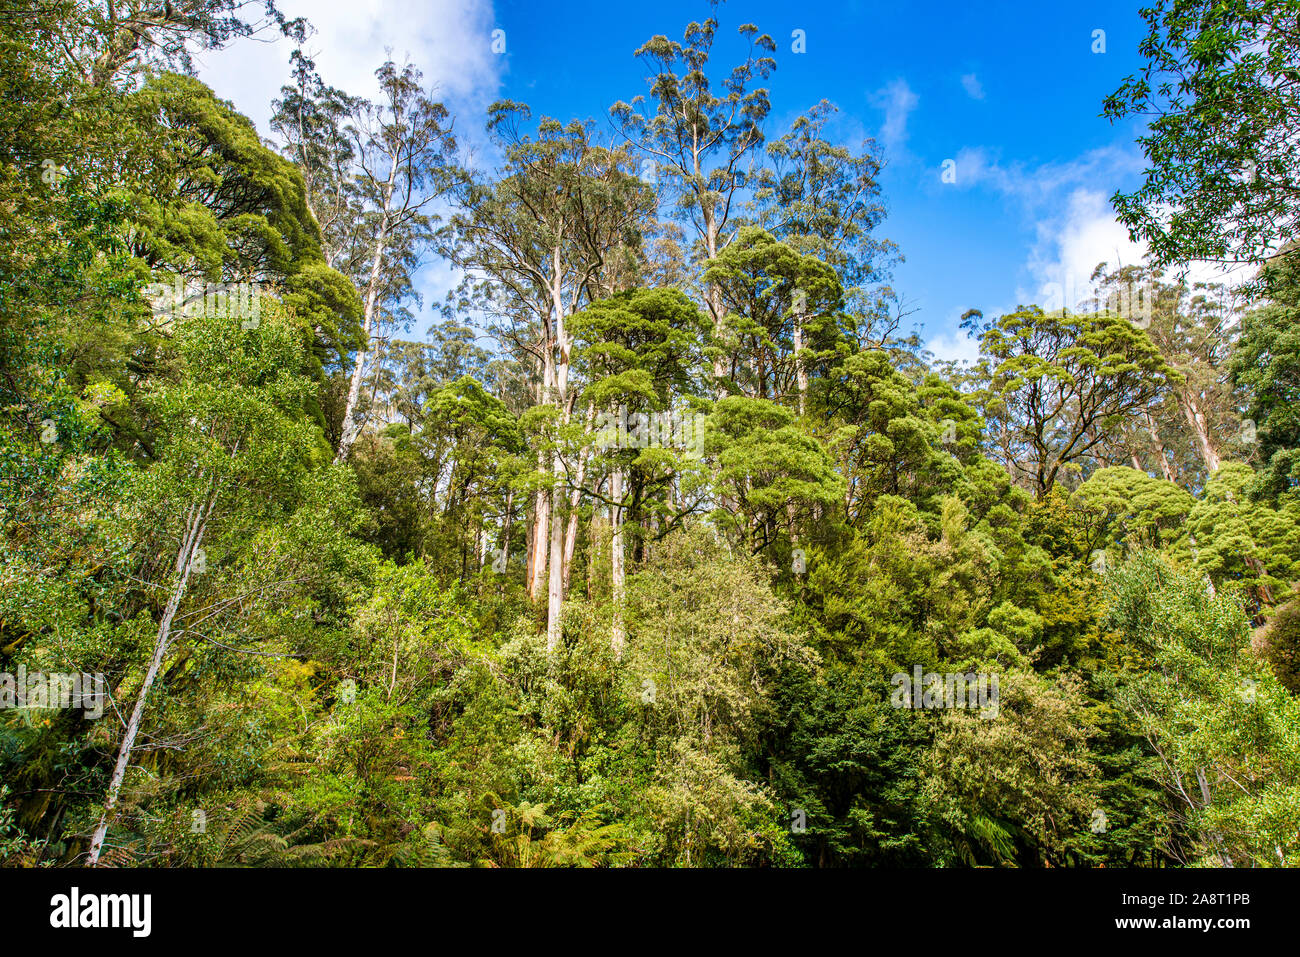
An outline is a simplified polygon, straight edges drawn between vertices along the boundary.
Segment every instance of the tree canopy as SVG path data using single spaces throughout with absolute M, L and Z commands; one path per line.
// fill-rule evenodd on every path
M 825 100 L 779 129 L 770 98 L 777 44 L 753 24 L 739 26 L 738 61 L 719 64 L 715 18 L 640 46 L 648 89 L 608 92 L 608 118 L 552 117 L 504 99 L 478 117 L 453 116 L 413 63 L 376 62 L 376 101 L 334 87 L 300 44 L 271 112 L 270 139 L 194 75 L 189 57 L 270 30 L 301 44 L 306 28 L 269 2 L 39 3 L 25 16 L 0 16 L 0 696 L 0 864 L 47 866 L 1057 867 L 1300 866 L 1300 255 L 1296 249 L 1296 0 L 1154 0 L 1141 53 L 1148 63 L 1103 104 L 1112 119 L 1148 113 L 1146 182 L 1114 205 L 1151 258 L 1097 271 L 1098 302 L 1064 309 L 1028 302 L 997 316 L 968 313 L 980 355 L 968 368 L 938 361 L 900 329 L 878 143 L 836 141 Z M 1189 284 L 1177 268 L 1208 257 L 1262 265 L 1235 303 L 1223 287 Z M 453 278 L 445 302 L 425 303 L 417 274 L 433 260 Z M 480 121 L 496 152 L 477 162 L 462 130 Z M 1121 294 L 1136 283 L 1151 290 L 1139 316 Z

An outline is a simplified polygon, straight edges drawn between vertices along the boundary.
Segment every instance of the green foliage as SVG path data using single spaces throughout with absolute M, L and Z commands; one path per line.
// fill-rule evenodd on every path
M 1089 524 L 1096 528 L 1093 545 L 1103 548 L 1111 544 L 1124 546 L 1131 542 L 1144 546 L 1159 548 L 1173 543 L 1181 534 L 1195 501 L 1191 495 L 1173 483 L 1157 479 L 1124 465 L 1098 470 L 1071 497 L 1086 512 Z
M 1138 729 L 1165 765 L 1164 785 L 1176 795 L 1188 822 L 1188 863 L 1294 866 L 1300 850 L 1300 746 L 1300 704 L 1249 650 L 1249 623 L 1237 598 L 1228 593 L 1213 594 L 1199 577 L 1176 571 L 1157 556 L 1143 555 L 1108 582 L 1113 598 L 1110 621 L 1152 657 L 1154 669 L 1126 680 L 1118 695 L 1133 712 Z
M 1292 499 L 1283 500 L 1276 508 L 1267 502 L 1253 500 L 1249 495 L 1256 479 L 1253 470 L 1240 463 L 1229 463 L 1218 472 L 1188 516 L 1186 527 L 1197 567 L 1218 582 L 1239 582 L 1251 586 L 1256 601 L 1272 604 L 1275 595 L 1286 591 L 1300 576 L 1300 568 L 1296 564 L 1297 549 L 1300 545 L 1300 503 Z
M 1270 621 L 1265 636 L 1268 662 L 1279 682 L 1294 695 L 1300 695 L 1300 606 L 1294 599 L 1277 611 Z
M 999 318 L 981 337 L 981 354 L 989 366 L 986 409 L 1007 464 L 1015 474 L 1023 470 L 1040 498 L 1076 467 L 1079 459 L 1102 440 L 1104 434 L 1144 407 L 1181 376 L 1165 362 L 1153 343 L 1128 318 L 1107 313 L 1049 313 L 1032 306 Z
M 832 507 L 843 496 L 843 480 L 835 473 L 830 456 L 820 442 L 799 428 L 791 411 L 767 400 L 730 396 L 718 402 L 711 417 L 705 451 L 717 456 L 717 482 L 728 498 L 715 514 L 724 527 L 748 531 L 747 537 L 756 553 L 774 543 L 779 528 L 789 527 L 813 509 Z
M 0 863 L 75 867 L 106 832 L 99 862 L 118 866 L 581 867 L 1300 865 L 1300 544 L 1294 254 L 1276 256 L 1239 326 L 1214 289 L 1156 282 L 1150 265 L 1099 273 L 1104 291 L 1153 281 L 1152 318 L 1023 307 L 982 327 L 980 361 L 961 370 L 897 336 L 874 143 L 853 151 L 824 139 L 834 107 L 821 103 L 762 151 L 774 41 L 744 25 L 748 54 L 720 84 L 710 76 L 715 21 L 645 43 L 650 95 L 612 108 L 621 146 L 589 122 L 540 118 L 509 101 L 488 110 L 504 165 L 494 172 L 455 169 L 447 112 L 420 92 L 415 67 L 380 66 L 385 109 L 325 85 L 300 50 L 273 114 L 274 145 L 195 77 L 153 69 L 251 31 L 230 2 L 142 13 L 139 5 L 43 4 L 0 26 L 0 651 L 0 697 L 19 670 L 104 676 L 106 712 L 0 698 Z M 1112 115 L 1165 102 L 1145 144 L 1155 158 L 1146 186 L 1119 209 L 1167 261 L 1213 247 L 1234 215 L 1244 241 L 1261 240 L 1277 180 L 1242 189 L 1220 181 L 1238 159 L 1280 178 L 1275 137 L 1290 109 L 1289 51 L 1248 42 L 1294 4 L 1170 0 L 1147 12 L 1152 71 L 1191 70 L 1188 90 L 1133 80 L 1107 105 Z M 151 281 L 256 282 L 265 294 L 256 324 L 198 309 L 164 322 L 144 293 Z M 414 320 L 414 273 L 434 247 L 462 276 L 425 342 L 387 335 Z M 984 688 L 978 706 L 898 694 L 917 672 Z M 444 230 L 428 209 L 447 190 L 455 208 Z M 742 204 L 740 172 L 753 162 L 752 203 Z M 1172 201 L 1167 233 L 1148 218 Z
M 1229 370 L 1234 383 L 1249 390 L 1252 398 L 1247 413 L 1259 444 L 1258 455 L 1265 468 L 1259 480 L 1259 489 L 1274 498 L 1300 489 L 1300 387 L 1300 257 L 1292 251 L 1265 270 L 1271 302 L 1243 317 L 1241 335 Z
M 1118 214 L 1136 238 L 1148 242 L 1156 266 L 1165 267 L 1201 259 L 1257 262 L 1294 233 L 1296 174 L 1289 137 L 1300 114 L 1295 78 L 1300 59 L 1292 33 L 1297 13 L 1296 0 L 1158 0 L 1141 10 L 1149 32 L 1140 45 L 1143 67 L 1105 100 L 1105 114 L 1113 120 L 1132 115 L 1148 116 L 1149 130 L 1138 138 L 1149 163 L 1143 185 L 1131 194 L 1118 193 L 1112 198 Z
M 953 853 L 965 863 L 1007 864 L 1027 856 L 1051 864 L 1062 863 L 1095 804 L 1095 769 L 1086 746 L 1089 732 L 1082 717 L 1084 702 L 1074 678 L 1051 682 L 1030 673 L 1003 673 L 999 685 L 998 717 L 990 721 L 980 712 L 952 712 L 946 715 L 925 761 L 928 772 L 921 799 L 934 807 L 933 813 L 952 829 Z

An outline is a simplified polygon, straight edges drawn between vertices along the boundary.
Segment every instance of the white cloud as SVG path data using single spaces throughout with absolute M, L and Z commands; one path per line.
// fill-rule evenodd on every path
M 1026 267 L 1034 282 L 1033 289 L 1017 289 L 1017 298 L 1024 303 L 1039 303 L 1048 308 L 1073 307 L 1091 296 L 1093 272 L 1100 262 L 1115 267 L 1142 263 L 1145 247 L 1131 241 L 1125 228 L 1115 218 L 1107 197 L 1100 191 L 1077 186 L 1068 196 L 1064 213 L 1041 221 L 1037 225 L 1038 241 L 1031 250 Z
M 1118 184 L 1123 176 L 1142 170 L 1142 159 L 1136 152 L 1112 147 L 1094 149 L 1069 162 L 1048 162 L 1036 166 L 1019 161 L 1003 165 L 996 151 L 980 146 L 962 148 L 957 155 L 957 185 L 961 187 L 984 186 L 995 190 L 1018 202 L 1027 215 L 1034 216 L 1047 207 L 1060 207 L 1066 200 L 1067 191 L 1079 186 L 1101 182 Z
M 972 98 L 978 100 L 984 99 L 985 95 L 982 85 L 975 73 L 961 75 L 961 83 L 965 91 Z
M 1115 215 L 1109 199 L 1113 187 L 1143 170 L 1143 159 L 1137 151 L 1113 146 L 1092 150 L 1072 160 L 1032 165 L 1017 161 L 1003 165 L 996 152 L 984 147 L 963 148 L 956 156 L 956 186 L 961 189 L 984 188 L 998 193 L 1018 205 L 1032 225 L 1036 236 L 1022 270 L 1029 276 L 1029 284 L 1016 286 L 1016 303 L 1042 305 L 1046 308 L 1075 307 L 1091 298 L 1093 290 L 1091 275 L 1102 262 L 1111 268 L 1142 263 L 1147 251 L 1144 243 L 1135 243 Z M 1234 286 L 1249 278 L 1249 269 L 1242 267 L 1227 271 L 1212 263 L 1192 263 L 1187 271 L 1187 282 L 1216 282 Z M 1173 282 L 1179 275 L 1173 271 L 1164 277 Z
M 1132 241 L 1126 228 L 1117 220 L 1106 193 L 1078 186 L 1069 195 L 1064 215 L 1041 220 L 1036 227 L 1038 238 L 1025 266 L 1034 281 L 1031 289 L 1017 288 L 1018 302 L 1040 304 L 1046 308 L 1077 307 L 1091 297 L 1093 292 L 1092 273 L 1102 262 L 1110 269 L 1142 263 L 1147 251 L 1146 243 Z M 1186 282 L 1222 283 L 1232 288 L 1250 277 L 1247 269 L 1240 268 L 1226 270 L 1214 263 L 1191 263 L 1186 272 Z M 1172 282 L 1178 278 L 1177 271 L 1171 271 L 1163 278 Z
M 889 156 L 896 157 L 902 153 L 908 136 L 907 126 L 908 118 L 919 102 L 919 97 L 914 93 L 904 78 L 898 78 L 887 86 L 874 92 L 870 98 L 873 105 L 885 111 L 885 117 L 878 138 Z
M 387 59 L 408 60 L 422 72 L 424 86 L 453 113 L 455 134 L 462 151 L 489 152 L 482 129 L 487 105 L 498 96 L 502 74 L 508 67 L 510 36 L 506 36 L 506 55 L 492 53 L 492 31 L 496 27 L 491 0 L 282 0 L 278 5 L 287 17 L 305 16 L 316 30 L 304 45 L 326 83 L 352 94 L 373 98 L 379 93 L 374 71 Z M 269 32 L 256 38 L 237 40 L 223 50 L 198 53 L 194 57 L 200 78 L 255 123 L 262 137 L 270 137 L 271 102 L 289 80 L 292 42 Z M 413 277 L 425 307 L 417 313 L 412 331 L 422 336 L 447 292 L 456 286 L 460 276 L 446 263 L 432 258 Z
M 389 56 L 398 62 L 408 59 L 423 72 L 425 85 L 455 113 L 476 118 L 495 95 L 508 57 L 491 53 L 491 33 L 495 24 L 490 0 L 283 0 L 278 6 L 289 17 L 305 16 L 316 29 L 305 45 L 326 83 L 356 95 L 372 97 L 379 92 L 373 71 Z M 253 39 L 236 40 L 225 49 L 200 53 L 194 57 L 200 78 L 254 121 L 263 137 L 269 135 L 270 104 L 288 80 L 292 42 L 269 32 Z
M 940 361 L 953 361 L 969 365 L 979 358 L 979 343 L 967 335 L 964 330 L 956 328 L 958 319 L 954 316 L 950 324 L 954 327 L 951 331 L 941 332 L 925 340 L 925 347 Z

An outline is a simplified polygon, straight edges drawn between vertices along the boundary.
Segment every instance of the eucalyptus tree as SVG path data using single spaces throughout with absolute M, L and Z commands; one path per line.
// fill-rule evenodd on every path
M 376 72 L 381 90 L 381 102 L 354 101 L 346 129 L 353 142 L 355 160 L 354 187 L 362 211 L 359 227 L 362 255 L 342 268 L 351 273 L 363 296 L 362 324 L 365 343 L 355 356 L 343 410 L 335 461 L 345 460 L 362 427 L 361 392 L 370 359 L 380 345 L 379 328 L 397 323 L 405 301 L 415 296 L 412 277 L 434 237 L 434 221 L 429 208 L 450 187 L 454 169 L 451 159 L 455 146 L 446 109 L 422 91 L 420 71 L 408 63 L 400 67 L 388 60 Z
M 655 522 L 657 540 L 683 525 L 688 516 L 701 510 L 707 494 L 702 453 L 706 417 L 688 404 L 704 394 L 704 359 L 700 344 L 709 324 L 697 305 L 678 289 L 637 288 L 597 301 L 573 317 L 572 325 L 578 340 L 577 359 L 586 381 L 585 400 L 599 412 L 596 441 L 598 471 L 589 483 L 592 500 L 606 506 L 610 538 L 610 573 L 613 604 L 612 647 L 621 653 L 626 634 L 623 606 L 627 579 L 627 532 L 631 531 L 633 558 L 643 556 L 650 533 L 646 520 Z M 565 569 L 573 558 L 573 536 L 566 538 Z
M 466 183 L 456 196 L 458 211 L 452 220 L 445 254 L 468 274 L 461 293 L 489 314 L 500 341 L 536 369 L 534 400 L 541 411 L 535 416 L 538 470 L 529 540 L 528 593 L 535 601 L 547 580 L 548 641 L 558 643 L 564 592 L 564 534 L 559 516 L 562 491 L 576 495 L 582 483 L 568 481 L 569 467 L 583 468 L 585 452 L 575 449 L 573 464 L 558 441 L 570 424 L 579 392 L 570 384 L 574 343 L 570 318 L 588 303 L 615 292 L 625 258 L 639 250 L 642 230 L 654 213 L 651 192 L 631 171 L 633 162 L 626 151 L 596 143 L 591 123 L 541 118 L 534 137 L 521 127 L 532 118 L 527 106 L 507 101 L 492 106 L 488 128 L 502 147 L 505 163 L 494 181 L 480 177 Z
M 800 254 L 814 256 L 833 267 L 845 292 L 848 311 L 858 317 L 861 328 L 855 330 L 861 348 L 881 348 L 897 330 L 898 317 L 888 309 L 895 296 L 885 283 L 897 249 L 893 243 L 874 234 L 886 216 L 878 178 L 883 166 L 882 152 L 874 140 L 866 139 L 857 152 L 826 140 L 826 128 L 838 109 L 824 99 L 794 121 L 789 130 L 766 148 L 771 167 L 761 169 L 756 176 L 754 195 L 758 224 Z
M 716 88 L 707 73 L 718 24 L 713 18 L 689 24 L 681 43 L 657 34 L 636 51 L 649 69 L 650 97 L 640 96 L 611 106 L 611 117 L 629 144 L 646 158 L 646 173 L 665 188 L 671 209 L 691 226 L 701 261 L 714 259 L 733 237 L 727 230 L 740 209 L 753 156 L 764 141 L 762 126 L 770 110 L 769 92 L 758 84 L 767 79 L 775 68 L 773 40 L 750 23 L 741 26 L 738 33 L 750 42 L 746 56 Z M 713 362 L 720 395 L 729 340 L 725 328 L 725 308 L 718 289 L 706 283 L 704 298 L 713 322 Z
M 355 145 L 347 129 L 349 119 L 360 106 L 359 101 L 343 91 L 325 84 L 312 61 L 299 49 L 291 53 L 292 83 L 281 87 L 281 97 L 272 101 L 271 129 L 280 137 L 283 154 L 294 163 L 305 180 L 307 205 L 321 229 L 323 253 L 327 264 L 334 268 L 357 257 L 360 245 L 356 232 L 361 210 L 355 173 L 357 157 Z
M 1098 304 L 1143 298 L 1141 314 L 1129 316 L 1156 346 L 1167 363 L 1181 374 L 1181 380 L 1171 384 L 1165 399 L 1145 415 L 1138 431 L 1147 433 L 1151 455 L 1162 463 L 1160 472 L 1171 479 L 1193 467 L 1192 473 L 1180 476 L 1186 486 L 1200 486 L 1217 471 L 1227 453 L 1245 451 L 1238 440 L 1242 424 L 1238 397 L 1226 371 L 1239 326 L 1237 304 L 1231 291 L 1221 286 L 1198 284 L 1194 287 L 1162 281 L 1145 266 L 1129 266 L 1093 274 L 1098 281 Z
M 849 349 L 842 310 L 843 292 L 833 267 L 811 254 L 801 254 L 792 246 L 778 240 L 757 226 L 742 227 L 735 241 L 707 264 L 703 277 L 716 291 L 725 310 L 724 317 L 738 347 L 725 360 L 728 390 L 794 405 L 802 416 L 807 409 L 810 375 L 824 372 L 837 356 Z
M 1106 312 L 1044 312 L 1040 307 L 1023 307 L 993 322 L 981 338 L 981 353 L 988 380 L 982 410 L 990 426 L 992 442 L 1008 471 L 1042 499 L 1065 476 L 1079 470 L 1112 430 L 1128 418 L 1145 414 L 1182 376 L 1166 362 L 1150 339 L 1128 319 Z
M 845 500 L 846 480 L 835 470 L 836 462 L 823 442 L 798 426 L 794 412 L 769 400 L 742 396 L 727 396 L 715 405 L 705 450 L 716 463 L 714 479 L 718 492 L 712 519 L 747 544 L 755 555 L 771 548 L 783 533 L 796 540 L 801 528 Z

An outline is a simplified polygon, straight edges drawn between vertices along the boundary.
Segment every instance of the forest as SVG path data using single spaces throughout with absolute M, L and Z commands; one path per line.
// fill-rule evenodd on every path
M 338 89 L 311 55 L 311 26 L 266 0 L 12 0 L 0 6 L 0 859 L 5 867 L 1167 868 L 1300 866 L 1300 0 L 1145 0 L 1141 72 L 1117 76 L 1095 112 L 1115 122 L 1144 117 L 1142 184 L 1111 199 L 1117 217 L 1150 251 L 1143 263 L 1099 264 L 1088 297 L 961 318 L 980 353 L 969 364 L 937 358 L 908 324 L 908 302 L 895 287 L 881 144 L 831 136 L 837 105 L 822 99 L 784 129 L 770 115 L 788 37 L 744 21 L 742 5 L 700 2 L 700 19 L 625 52 L 646 82 L 603 91 L 607 116 L 555 117 L 508 99 L 477 115 L 454 115 L 408 59 L 370 64 L 379 97 Z M 271 110 L 269 136 L 198 78 L 193 57 L 271 33 L 296 49 Z M 445 302 L 423 298 L 415 276 L 433 261 L 456 277 Z M 1240 282 L 1195 281 L 1189 263 L 1242 263 Z

